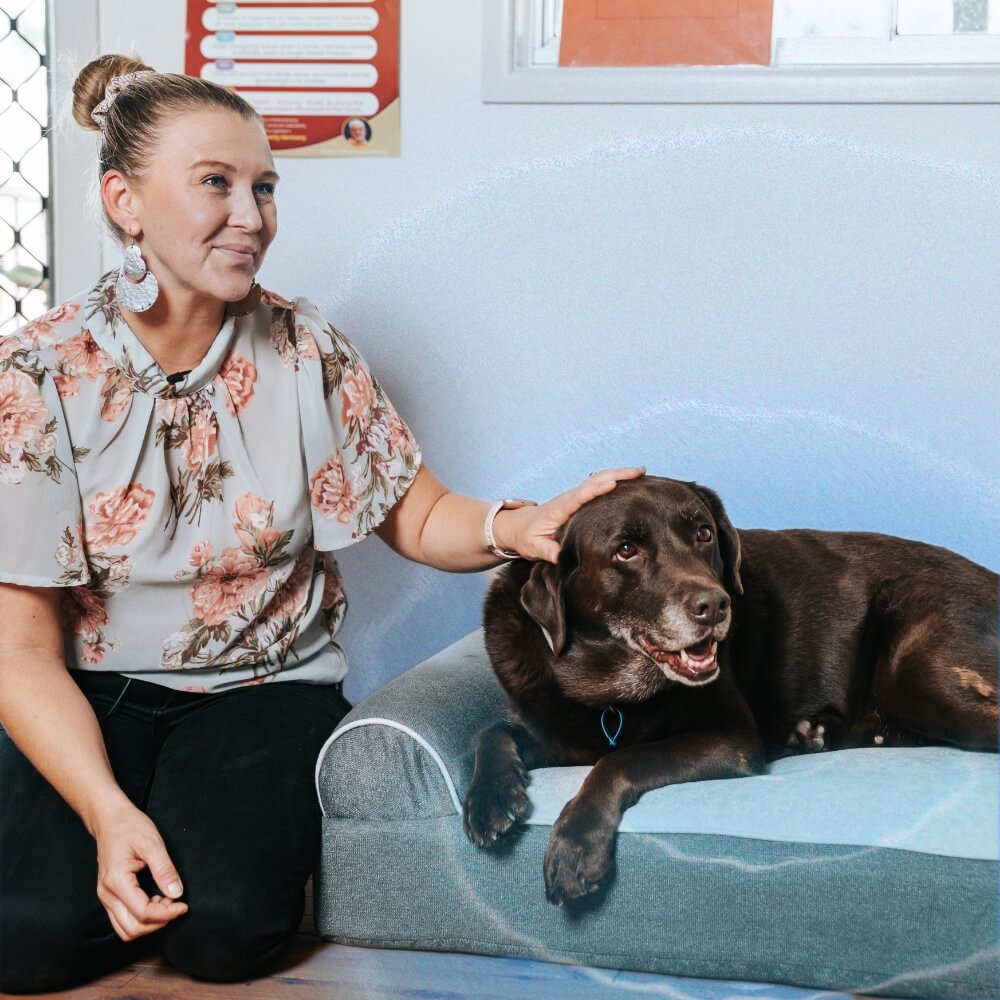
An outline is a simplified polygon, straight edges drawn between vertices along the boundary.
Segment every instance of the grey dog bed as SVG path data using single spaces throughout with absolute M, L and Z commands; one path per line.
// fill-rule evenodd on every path
M 532 814 L 523 829 L 495 851 L 477 850 L 463 834 L 459 804 L 472 774 L 474 736 L 502 714 L 504 699 L 488 663 L 478 631 L 390 682 L 350 713 L 329 740 L 317 763 L 317 786 L 324 815 L 317 903 L 317 929 L 332 940 L 354 945 L 468 952 L 719 979 L 754 980 L 902 997 L 981 998 L 998 996 L 998 756 L 941 748 L 852 750 L 779 760 L 761 777 L 677 785 L 647 793 L 624 817 L 616 847 L 617 874 L 606 892 L 581 908 L 554 908 L 543 898 L 542 861 L 553 821 L 588 773 L 585 767 L 541 769 L 531 775 Z

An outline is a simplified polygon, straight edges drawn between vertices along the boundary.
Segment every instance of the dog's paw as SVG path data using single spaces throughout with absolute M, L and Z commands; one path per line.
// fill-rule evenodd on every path
M 827 749 L 829 740 L 827 728 L 822 722 L 803 719 L 796 724 L 786 741 L 786 746 L 800 753 L 807 753 L 820 752 Z
M 615 833 L 615 828 L 608 829 L 599 822 L 591 823 L 569 816 L 565 810 L 553 828 L 544 861 L 544 874 L 547 900 L 557 906 L 583 898 L 601 889 L 614 868 L 612 853 Z
M 523 772 L 512 770 L 504 773 L 498 773 L 474 780 L 467 793 L 463 805 L 463 827 L 468 838 L 478 847 L 491 847 L 528 813 L 531 804 L 526 789 L 526 777 Z

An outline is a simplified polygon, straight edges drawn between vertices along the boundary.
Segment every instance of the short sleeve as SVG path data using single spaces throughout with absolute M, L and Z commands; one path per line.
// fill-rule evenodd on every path
M 300 368 L 299 402 L 315 547 L 322 552 L 342 548 L 364 537 L 379 525 L 412 483 L 422 457 L 412 434 L 353 344 L 330 324 L 309 301 L 299 299 L 294 305 L 294 337 Z
M 35 353 L 12 337 L 0 338 L 0 521 L 3 540 L 0 546 L 0 581 L 30 586 L 73 586 L 90 582 L 82 542 L 82 509 L 73 453 L 60 398 L 52 379 Z

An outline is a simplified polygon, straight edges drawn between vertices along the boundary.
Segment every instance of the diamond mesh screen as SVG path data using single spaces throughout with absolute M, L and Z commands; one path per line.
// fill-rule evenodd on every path
M 0 0 L 0 334 L 5 334 L 45 311 L 50 303 L 48 216 L 49 178 L 48 141 L 48 98 L 46 56 L 46 0 Z

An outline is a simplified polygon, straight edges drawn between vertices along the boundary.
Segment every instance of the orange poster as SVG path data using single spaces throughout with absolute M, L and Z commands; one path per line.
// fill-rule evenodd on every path
M 565 0 L 560 45 L 560 66 L 770 65 L 773 0 Z

